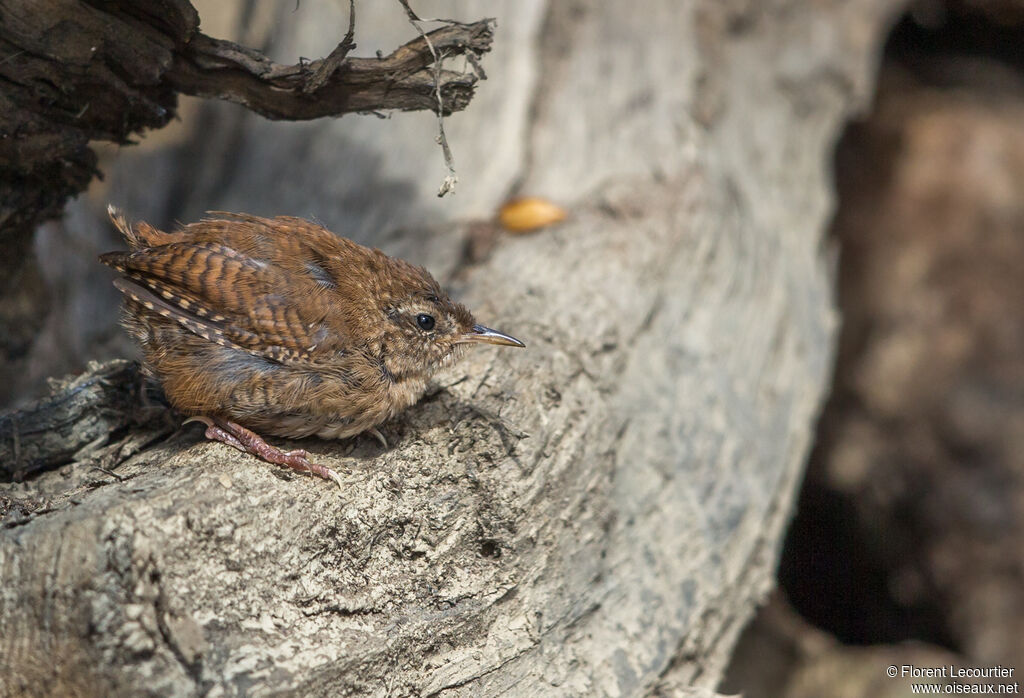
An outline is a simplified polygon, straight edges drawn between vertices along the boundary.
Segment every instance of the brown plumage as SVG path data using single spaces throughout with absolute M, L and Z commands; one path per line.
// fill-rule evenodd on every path
M 518 340 L 481 326 L 464 306 L 451 300 L 426 270 L 338 236 L 319 225 L 295 217 L 262 218 L 250 215 L 221 213 L 168 234 L 142 222 L 130 224 L 111 206 L 110 217 L 129 243 L 130 251 L 106 253 L 99 259 L 123 274 L 114 284 L 125 296 L 124 325 L 142 347 L 146 369 L 160 381 L 173 407 L 206 423 L 208 436 L 270 461 L 339 481 L 331 469 L 310 462 L 303 451 L 282 452 L 266 444 L 255 432 L 297 438 L 314 434 L 327 438 L 346 438 L 374 428 L 421 398 L 429 376 L 472 342 L 524 346 Z

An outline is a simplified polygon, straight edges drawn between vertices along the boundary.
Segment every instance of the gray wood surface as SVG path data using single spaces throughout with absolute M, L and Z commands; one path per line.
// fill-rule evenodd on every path
M 0 490 L 9 500 L 46 500 L 38 515 L 19 514 L 0 535 L 0 675 L 5 695 L 267 695 L 711 695 L 740 628 L 771 585 L 775 561 L 829 375 L 836 324 L 825 228 L 830 209 L 829 151 L 845 120 L 869 95 L 873 63 L 893 7 L 882 0 L 746 3 L 650 1 L 631 3 L 551 3 L 531 1 L 489 3 L 499 27 L 478 97 L 448 124 L 461 184 L 454 198 L 434 197 L 444 171 L 430 115 L 354 118 L 298 125 L 265 122 L 230 107 L 202 107 L 168 146 L 124 151 L 108 167 L 108 184 L 70 216 L 87 228 L 108 199 L 143 218 L 191 220 L 205 208 L 316 216 L 334 229 L 429 266 L 486 322 L 526 340 L 527 351 L 478 350 L 442 377 L 425 400 L 384 430 L 390 450 L 362 437 L 350 443 L 302 442 L 320 460 L 343 472 L 346 488 L 282 473 L 187 431 L 120 464 L 114 478 L 85 461 Z M 463 251 L 473 223 L 514 192 L 545 195 L 570 208 L 569 222 L 531 236 L 503 236 L 483 259 L 467 260 Z M 283 52 L 343 34 L 345 7 L 304 0 L 297 11 L 259 8 L 249 29 Z M 376 1 L 364 7 L 356 33 L 359 55 L 410 36 L 401 9 Z M 475 19 L 479 3 L 435 2 L 416 7 L 420 14 Z M 227 32 L 238 17 L 209 10 Z

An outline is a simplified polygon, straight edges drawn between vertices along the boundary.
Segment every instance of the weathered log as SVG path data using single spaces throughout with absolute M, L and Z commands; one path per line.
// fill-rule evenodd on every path
M 169 431 L 174 419 L 164 403 L 159 390 L 146 382 L 134 362 L 119 360 L 91 366 L 86 373 L 55 385 L 50 396 L 21 409 L 0 413 L 0 481 L 20 480 L 60 465 L 93 457 L 109 442 L 119 442 L 127 430 L 134 428 L 139 434 L 149 433 L 149 441 Z M 119 462 L 128 456 L 119 447 L 112 460 Z M 130 441 L 135 444 L 139 439 L 133 437 Z M 103 454 L 109 460 L 112 454 Z
M 407 171 L 424 139 L 412 129 L 382 129 L 358 142 L 329 129 L 292 131 L 253 122 L 240 147 L 277 176 L 297 171 L 281 141 L 336 155 L 336 161 L 305 159 L 309 187 L 259 187 L 261 172 L 242 168 L 205 206 L 320 215 L 330 226 L 432 266 L 482 317 L 526 340 L 524 353 L 475 352 L 443 379 L 426 399 L 384 430 L 392 449 L 363 438 L 348 444 L 307 440 L 301 445 L 344 474 L 345 489 L 273 469 L 224 447 L 174 438 L 131 458 L 101 482 L 89 465 L 72 465 L 2 489 L 14 502 L 46 496 L 45 514 L 20 513 L 0 538 L 0 673 L 9 694 L 298 695 L 705 695 L 715 687 L 736 634 L 772 583 L 774 564 L 828 378 L 836 323 L 830 269 L 822 235 L 830 204 L 826 161 L 843 119 L 867 98 L 872 62 L 890 10 L 880 1 L 727 5 L 719 2 L 570 5 L 533 0 L 490 5 L 508 35 L 497 35 L 489 82 L 502 91 L 452 131 L 464 185 L 451 208 L 463 215 L 492 208 L 511 189 L 554 197 L 573 213 L 567 224 L 531 236 L 501 237 L 488 255 L 461 256 L 471 225 L 437 224 L 436 179 Z M 329 198 L 367 178 L 364 157 L 378 158 L 376 199 L 347 230 Z M 123 183 L 141 175 L 127 159 Z

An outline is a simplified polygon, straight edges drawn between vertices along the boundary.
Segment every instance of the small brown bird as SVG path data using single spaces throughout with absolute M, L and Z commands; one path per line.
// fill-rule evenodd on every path
M 421 398 L 431 374 L 456 358 L 467 344 L 482 343 L 523 347 L 519 340 L 478 324 L 464 306 L 451 300 L 426 270 L 338 236 L 319 225 L 294 217 L 261 218 L 249 215 L 219 213 L 168 234 L 142 222 L 131 224 L 112 206 L 109 215 L 132 249 L 101 255 L 100 260 L 125 275 L 113 283 L 125 296 L 123 324 L 142 347 L 145 369 L 160 381 L 172 406 L 207 425 L 206 436 L 279 465 L 341 482 L 334 470 L 310 461 L 305 450 L 284 452 L 266 443 L 257 432 L 296 439 L 310 435 L 343 439 L 375 428 Z

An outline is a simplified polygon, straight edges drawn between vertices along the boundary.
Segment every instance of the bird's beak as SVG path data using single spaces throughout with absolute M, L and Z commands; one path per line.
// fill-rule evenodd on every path
M 525 344 L 519 340 L 505 334 L 481 325 L 474 325 L 471 331 L 461 335 L 456 343 L 483 343 L 524 348 Z

